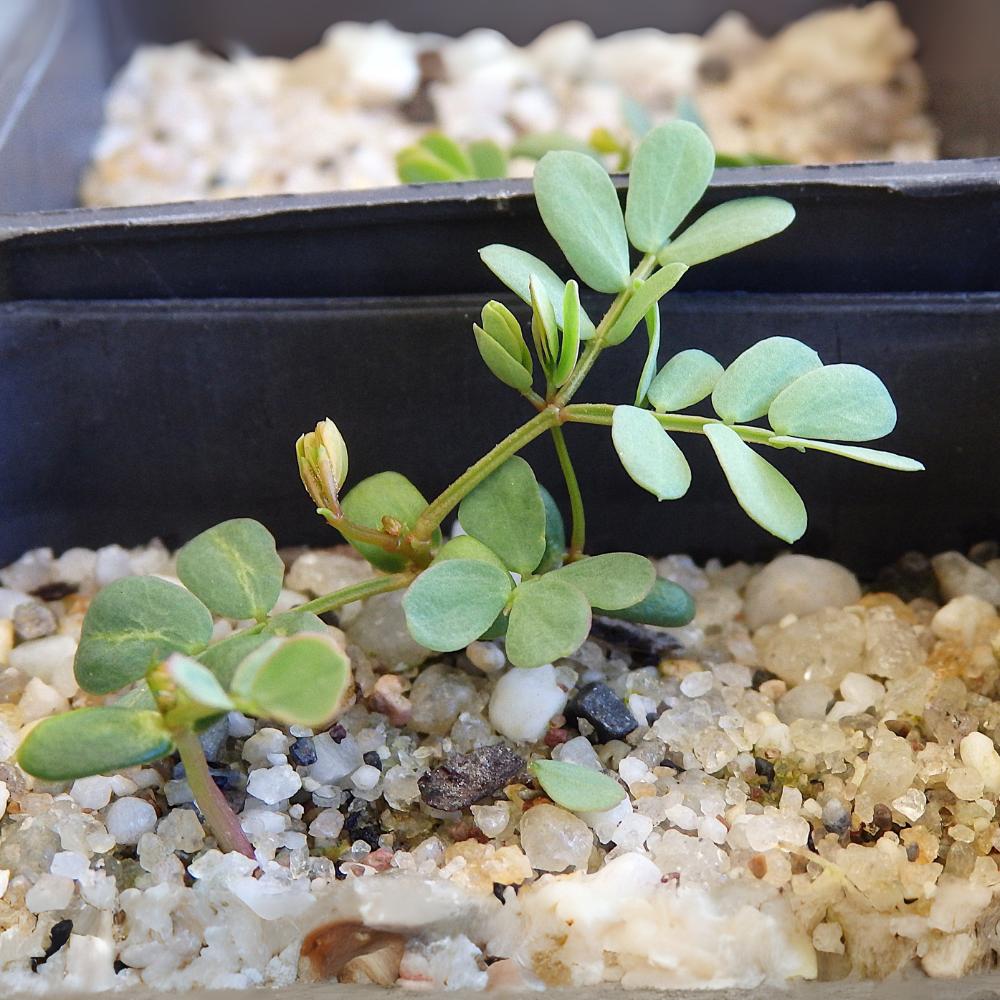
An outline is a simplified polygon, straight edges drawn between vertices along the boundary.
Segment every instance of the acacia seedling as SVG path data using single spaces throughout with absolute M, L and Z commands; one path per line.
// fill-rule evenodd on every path
M 82 689 L 102 696 L 133 685 L 118 702 L 45 720 L 31 731 L 18 752 L 22 767 L 45 780 L 60 780 L 140 764 L 179 750 L 195 795 L 221 844 L 249 850 L 238 823 L 210 778 L 196 732 L 230 709 L 311 726 L 336 715 L 350 692 L 350 665 L 317 616 L 372 595 L 400 590 L 409 632 L 427 649 L 460 650 L 476 639 L 503 639 L 510 663 L 529 669 L 572 654 L 588 636 L 593 612 L 656 626 L 680 626 L 693 618 L 694 602 L 680 586 L 658 577 L 646 556 L 622 552 L 587 556 L 585 503 L 563 429 L 576 423 L 604 426 L 628 476 L 659 500 L 677 500 L 688 492 L 692 473 L 677 437 L 703 437 L 711 448 L 739 505 L 761 528 L 790 543 L 801 537 L 808 523 L 804 504 L 789 480 L 760 454 L 766 450 L 815 451 L 900 471 L 920 470 L 916 460 L 858 445 L 892 432 L 897 410 L 879 377 L 853 364 L 825 364 L 812 348 L 788 337 L 769 336 L 726 364 L 697 349 L 681 349 L 660 366 L 660 299 L 676 286 L 690 268 L 781 233 L 795 218 L 790 204 L 772 197 L 742 198 L 713 207 L 678 232 L 709 184 L 716 160 L 710 142 L 697 126 L 680 120 L 649 131 L 636 150 L 624 214 L 612 179 L 590 154 L 569 150 L 549 151 L 536 166 L 534 187 L 541 218 L 575 276 L 566 279 L 529 252 L 496 243 L 481 250 L 482 261 L 531 310 L 530 345 L 515 314 L 500 301 L 487 302 L 472 333 L 486 367 L 536 411 L 430 502 L 404 475 L 388 470 L 363 480 L 342 496 L 349 468 L 347 446 L 333 421 L 322 421 L 295 445 L 300 475 L 318 513 L 370 562 L 376 575 L 279 615 L 272 613 L 281 588 L 282 567 L 270 534 L 258 523 L 240 518 L 210 529 L 181 549 L 176 565 L 183 587 L 157 578 L 124 579 L 99 592 L 86 615 L 75 667 Z M 633 394 L 617 402 L 575 402 L 575 397 L 602 354 L 626 342 L 642 326 L 648 342 Z M 554 800 L 614 804 L 615 781 L 538 760 L 532 771 Z M 558 506 L 519 452 L 543 434 L 551 437 L 570 504 L 569 538 Z M 611 297 L 595 324 L 580 298 L 584 287 Z M 237 621 L 237 632 L 214 642 L 212 612 Z M 458 170 L 455 152 L 437 140 L 425 150 Z M 441 526 L 455 511 L 462 535 L 443 543 Z M 712 414 L 683 412 L 710 403 Z

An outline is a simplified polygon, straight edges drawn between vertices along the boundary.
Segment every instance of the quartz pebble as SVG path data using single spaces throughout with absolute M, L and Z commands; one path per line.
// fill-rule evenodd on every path
M 746 587 L 744 617 L 749 627 L 755 631 L 763 625 L 777 622 L 790 613 L 800 617 L 827 608 L 841 608 L 854 603 L 861 597 L 861 589 L 855 576 L 840 565 L 830 561 L 797 554 L 786 554 L 776 558 L 750 580 Z
M 571 718 L 585 718 L 593 726 L 599 742 L 603 743 L 613 739 L 622 739 L 637 728 L 638 724 L 628 707 L 605 683 L 593 682 L 580 688 L 567 707 L 567 715 Z
M 57 623 L 54 613 L 44 604 L 38 601 L 31 601 L 21 604 L 15 608 L 12 621 L 16 633 L 21 640 L 26 641 L 34 640 L 50 636 L 56 631 Z
M 550 663 L 537 668 L 510 668 L 497 682 L 489 702 L 489 720 L 497 731 L 512 740 L 533 742 L 543 738 L 551 719 L 565 708 L 568 694 L 559 686 L 555 669 Z
M 965 736 L 960 742 L 960 753 L 963 763 L 976 770 L 982 778 L 986 791 L 995 796 L 1000 794 L 1000 756 L 992 739 L 981 732 L 973 732 Z
M 556 806 L 542 803 L 528 810 L 521 819 L 520 830 L 522 847 L 532 867 L 544 872 L 562 872 L 572 868 L 586 870 L 593 843 L 593 834 L 584 821 L 571 813 Z
M 157 820 L 156 810 L 149 802 L 142 798 L 126 796 L 118 799 L 109 806 L 105 814 L 105 824 L 109 833 L 116 843 L 124 845 L 136 845 L 144 834 L 150 832 L 155 828 Z
M 942 594 L 946 600 L 965 595 L 977 597 L 995 606 L 1000 606 L 1000 580 L 986 569 L 974 563 L 958 552 L 947 552 L 934 556 L 931 562 Z
M 73 783 L 70 793 L 74 800 L 84 809 L 99 810 L 107 806 L 111 799 L 114 784 L 110 778 L 102 776 L 94 776 L 78 779 Z
M 270 805 L 274 805 L 289 798 L 297 792 L 302 784 L 302 780 L 295 770 L 287 763 L 267 768 L 260 768 L 250 773 L 247 788 L 249 794 Z
M 47 874 L 40 876 L 28 891 L 25 898 L 25 906 L 31 913 L 39 913 L 64 910 L 69 906 L 74 894 L 74 884 L 73 880 L 64 876 Z
M 420 777 L 418 784 L 422 800 L 433 808 L 448 812 L 462 809 L 497 791 L 514 779 L 524 767 L 525 761 L 509 747 L 502 743 L 473 750 L 470 754 L 449 756 L 441 766 L 430 771 Z

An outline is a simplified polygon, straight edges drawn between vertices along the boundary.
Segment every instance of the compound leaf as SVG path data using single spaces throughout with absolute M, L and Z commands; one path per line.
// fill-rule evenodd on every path
M 634 246 L 645 253 L 657 253 L 703 195 L 714 172 L 715 154 L 711 143 L 704 131 L 690 122 L 674 121 L 655 128 L 646 135 L 638 146 L 631 167 L 626 213 L 626 221 L 629 238 Z
M 559 579 L 555 573 L 524 582 L 517 588 L 509 618 L 506 640 L 506 650 L 509 661 L 517 667 L 537 667 L 569 655 L 579 648 L 588 636 L 591 622 L 590 604 L 584 594 L 576 587 Z
M 280 594 L 284 576 L 284 566 L 277 552 L 274 538 L 264 526 L 252 519 L 240 518 L 226 521 L 204 531 L 182 547 L 177 556 L 177 573 L 183 584 L 212 611 L 224 617 L 236 619 L 262 619 L 272 609 Z
M 788 227 L 795 218 L 795 210 L 787 201 L 773 197 L 752 197 L 732 200 L 709 210 L 658 253 L 660 263 L 679 262 L 692 266 L 735 251 L 778 234 Z
M 403 598 L 403 607 L 409 631 L 416 641 L 427 648 L 443 652 L 461 649 L 484 634 L 494 623 L 505 606 L 514 584 L 507 572 L 493 564 L 475 559 L 447 559 L 430 566 L 411 584 Z
M 113 582 L 98 592 L 91 603 L 84 621 L 75 661 L 75 677 L 84 690 L 97 694 L 107 694 L 142 678 L 150 668 L 173 652 L 195 654 L 205 647 L 211 639 L 213 623 L 210 612 L 200 600 L 183 588 L 156 577 L 125 577 Z
M 117 707 L 88 707 L 44 719 L 29 732 L 17 750 L 17 761 L 25 771 L 45 781 L 67 781 L 149 763 L 165 756 L 173 751 L 173 742 L 159 712 Z
M 648 559 L 637 554 L 620 552 L 597 555 L 572 562 L 555 571 L 551 578 L 567 582 L 581 591 L 593 607 L 598 607 L 606 610 L 627 608 L 636 604 L 648 595 L 656 579 L 655 570 Z
M 458 520 L 464 530 L 496 553 L 510 570 L 523 574 L 530 573 L 537 567 L 545 552 L 545 515 L 544 506 L 534 474 L 525 459 L 515 456 L 507 461 L 467 495 L 459 505 Z
M 851 364 L 834 364 L 807 372 L 791 383 L 773 400 L 768 411 L 768 421 L 779 435 L 850 441 L 866 441 L 883 437 L 892 431 L 896 423 L 896 408 L 886 387 L 874 373 L 860 366 Z
M 649 387 L 647 395 L 649 403 L 659 412 L 671 412 L 684 409 L 699 402 L 711 394 L 723 371 L 721 364 L 708 353 L 695 349 L 679 352 L 667 362 L 655 377 Z
M 626 288 L 630 271 L 628 243 L 621 208 L 614 185 L 604 168 L 587 155 L 570 151 L 556 151 L 547 154 L 539 162 L 534 173 L 534 188 L 537 204 L 545 226 L 561 248 L 569 263 L 584 282 L 597 291 L 616 294 Z
M 773 401 L 783 389 L 808 371 L 820 368 L 822 364 L 817 353 L 802 342 L 786 337 L 771 337 L 757 343 L 738 356 L 720 376 L 712 394 L 712 404 L 717 414 L 728 423 L 752 420 L 764 415 Z
M 612 442 L 625 470 L 636 483 L 656 496 L 658 500 L 677 499 L 687 493 L 691 480 L 690 468 L 681 450 L 649 411 L 630 406 L 616 406 L 612 419 Z
M 791 544 L 804 534 L 807 524 L 807 514 L 802 500 L 794 488 L 778 470 L 749 447 L 733 429 L 721 424 L 709 424 L 703 430 L 713 448 L 736 499 L 750 518 L 770 533 Z

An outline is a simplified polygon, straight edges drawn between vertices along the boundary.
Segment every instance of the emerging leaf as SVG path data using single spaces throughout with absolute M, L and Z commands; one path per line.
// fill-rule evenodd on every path
M 215 613 L 233 619 L 263 619 L 276 603 L 283 585 L 284 565 L 277 553 L 274 538 L 263 525 L 253 519 L 241 518 L 227 521 L 208 529 L 187 543 L 179 552 L 177 558 L 177 573 L 184 585 Z
M 807 526 L 807 515 L 803 502 L 794 488 L 780 472 L 748 446 L 733 429 L 721 424 L 709 424 L 703 430 L 713 448 L 736 499 L 750 518 L 770 533 L 791 544 L 804 534 Z
M 678 353 L 667 362 L 653 380 L 647 394 L 649 402 L 657 412 L 671 412 L 684 409 L 699 402 L 711 394 L 723 371 L 721 364 L 710 355 L 700 350 L 690 349 Z
M 645 317 L 648 340 L 648 349 L 637 387 L 635 398 L 635 407 L 642 407 L 646 401 L 649 388 L 656 370 L 660 341 L 660 318 L 658 306 L 652 306 Z
M 527 392 L 532 386 L 532 372 L 518 360 L 516 360 L 478 325 L 473 325 L 474 333 L 478 350 L 486 366 L 499 381 L 521 393 Z
M 173 726 L 188 726 L 201 719 L 234 710 L 235 706 L 212 671 L 197 661 L 175 652 L 164 663 L 164 671 L 176 687 L 178 704 L 166 716 L 167 724 Z
M 778 234 L 788 227 L 795 218 L 795 210 L 787 201 L 772 197 L 751 197 L 730 201 L 709 210 L 673 241 L 665 246 L 657 255 L 661 263 L 680 262 L 692 266 L 735 251 Z
M 538 487 L 545 510 L 545 553 L 535 570 L 536 574 L 545 574 L 558 567 L 562 564 L 567 548 L 565 527 L 562 515 L 554 499 L 547 489 L 539 483 Z
M 676 285 L 687 269 L 685 264 L 671 264 L 658 270 L 646 281 L 637 287 L 605 338 L 605 343 L 610 347 L 624 342 L 631 334 L 639 323 L 659 301 L 668 292 Z
M 518 586 L 509 617 L 506 642 L 507 657 L 513 665 L 527 668 L 538 667 L 562 657 L 569 656 L 579 648 L 589 635 L 591 616 L 589 601 L 578 588 L 557 578 L 555 573 L 537 579 L 526 581 Z
M 883 451 L 867 448 L 785 436 L 776 436 L 770 439 L 770 443 L 802 450 L 808 449 L 824 452 L 856 461 L 897 471 L 909 472 L 924 471 L 923 464 L 914 459 Z
M 17 750 L 17 761 L 25 771 L 45 781 L 67 781 L 149 763 L 167 755 L 173 751 L 173 742 L 158 712 L 119 707 L 88 707 L 44 719 L 29 732 Z
M 551 381 L 558 357 L 560 345 L 559 334 L 554 307 L 545 290 L 544 285 L 535 275 L 529 281 L 532 309 L 532 333 L 537 355 L 546 373 L 546 377 Z
M 493 244 L 479 250 L 481 259 L 492 272 L 525 303 L 531 305 L 530 286 L 531 277 L 535 276 L 541 281 L 556 312 L 557 325 L 564 327 L 563 307 L 564 285 L 560 278 L 542 261 L 527 252 L 501 244 Z M 594 335 L 594 324 L 581 308 L 580 317 L 580 338 L 585 341 Z
M 422 137 L 419 144 L 442 162 L 449 164 L 462 178 L 470 178 L 474 176 L 474 171 L 472 163 L 459 144 L 443 133 L 437 132 L 431 132 Z
M 434 564 L 418 576 L 404 595 L 403 606 L 408 628 L 415 641 L 430 649 L 443 652 L 461 649 L 480 637 L 491 627 L 506 604 L 514 583 L 506 571 L 488 562 L 468 559 L 449 559 Z
M 427 505 L 427 501 L 412 483 L 400 473 L 388 471 L 372 476 L 362 481 L 347 494 L 342 503 L 344 514 L 351 520 L 366 527 L 381 529 L 383 517 L 388 517 L 398 521 L 408 532 Z M 406 564 L 403 557 L 386 551 L 373 544 L 351 542 L 368 562 L 380 569 L 390 572 L 398 571 Z
M 765 414 L 773 401 L 782 390 L 806 372 L 820 368 L 822 364 L 817 353 L 803 343 L 787 337 L 771 337 L 757 343 L 738 356 L 721 375 L 712 393 L 712 404 L 718 415 L 727 423 L 741 422 L 755 419 Z
M 282 723 L 317 727 L 332 720 L 343 708 L 352 690 L 353 682 L 350 661 L 332 637 L 305 633 L 288 639 L 272 638 L 246 659 L 237 670 L 232 683 L 232 692 L 245 709 L 260 717 L 272 718 Z
M 514 360 L 518 362 L 530 373 L 532 369 L 532 358 L 519 323 L 511 311 L 501 303 L 492 299 L 484 307 L 481 314 L 483 330 Z
M 605 609 L 621 609 L 633 606 L 648 595 L 656 579 L 655 569 L 647 558 L 631 553 L 610 553 L 581 559 L 570 563 L 555 571 L 551 578 L 570 583 L 582 592 L 593 607 Z
M 212 644 L 198 656 L 198 660 L 210 670 L 223 688 L 227 690 L 231 687 L 232 679 L 239 665 L 253 652 L 268 641 L 269 636 L 259 633 L 240 631 Z
M 570 264 L 584 282 L 597 291 L 616 294 L 627 286 L 630 269 L 628 245 L 621 208 L 613 183 L 604 168 L 583 153 L 556 151 L 548 154 L 539 161 L 534 174 L 534 187 L 538 208 L 547 229 L 559 245 Z
M 97 694 L 107 694 L 142 678 L 151 667 L 173 652 L 195 655 L 209 643 L 212 633 L 212 616 L 203 603 L 186 590 L 156 577 L 123 577 L 98 592 L 91 603 L 83 623 L 81 637 L 75 660 L 75 677 L 84 690 Z
M 545 515 L 543 503 L 534 474 L 525 460 L 515 456 L 507 461 L 474 489 L 462 501 L 458 510 L 458 520 L 465 531 L 495 552 L 509 569 L 522 574 L 530 573 L 537 567 L 545 552 Z
M 562 386 L 570 376 L 577 361 L 579 353 L 582 309 L 579 299 L 579 286 L 575 280 L 570 280 L 565 287 L 563 302 L 563 333 L 558 356 L 551 377 L 552 384 L 557 388 Z
M 715 156 L 711 142 L 702 130 L 689 122 L 675 121 L 652 129 L 640 143 L 632 161 L 627 202 L 626 217 L 629 238 L 634 246 L 645 253 L 657 253 L 703 195 L 714 172 Z
M 530 763 L 528 768 L 548 797 L 558 805 L 572 812 L 596 812 L 611 809 L 626 798 L 626 791 L 613 777 L 589 767 L 569 762 L 546 759 L 536 759 Z
M 681 498 L 687 491 L 691 481 L 690 468 L 681 450 L 649 411 L 629 406 L 616 406 L 612 418 L 612 441 L 625 470 L 635 482 L 661 500 Z
M 662 627 L 680 627 L 689 623 L 693 618 L 696 610 L 694 602 L 688 592 L 674 582 L 657 577 L 648 595 L 630 607 L 610 611 L 595 606 L 595 610 L 617 619 Z
M 768 421 L 779 435 L 850 441 L 863 441 L 881 438 L 892 431 L 896 423 L 896 408 L 886 387 L 874 373 L 862 367 L 851 364 L 835 364 L 813 370 L 801 376 L 785 388 L 773 401 L 768 412 Z

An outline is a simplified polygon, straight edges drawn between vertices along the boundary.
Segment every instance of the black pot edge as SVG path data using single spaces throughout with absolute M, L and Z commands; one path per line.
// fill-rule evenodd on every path
M 381 188 L 313 194 L 292 194 L 113 208 L 80 208 L 0 214 L 0 242 L 31 236 L 52 236 L 105 229 L 110 236 L 150 226 L 211 225 L 263 220 L 293 224 L 315 212 L 336 212 L 351 216 L 357 213 L 392 211 L 409 218 L 423 212 L 504 211 L 507 203 L 533 198 L 531 179 L 496 180 L 389 186 Z M 948 196 L 1000 189 L 1000 157 L 919 162 L 878 162 L 849 164 L 720 168 L 708 190 L 728 195 L 740 195 L 746 191 L 769 193 L 780 191 L 835 195 L 860 189 L 915 196 Z M 620 193 L 628 189 L 628 176 L 620 173 L 613 178 Z

